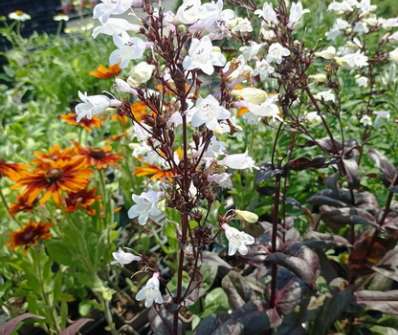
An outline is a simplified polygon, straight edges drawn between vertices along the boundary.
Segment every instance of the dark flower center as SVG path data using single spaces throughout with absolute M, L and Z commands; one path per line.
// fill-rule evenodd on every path
M 47 179 L 49 183 L 53 183 L 60 179 L 61 176 L 63 171 L 59 169 L 51 169 L 47 172 L 46 179 Z
M 95 159 L 98 160 L 104 159 L 106 156 L 106 152 L 105 152 L 102 150 L 91 150 L 90 152 L 90 156 Z

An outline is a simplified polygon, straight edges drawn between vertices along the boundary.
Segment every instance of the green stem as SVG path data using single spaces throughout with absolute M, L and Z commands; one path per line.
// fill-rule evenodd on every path
M 109 329 L 112 335 L 119 335 L 119 333 L 116 328 L 114 323 L 113 320 L 112 312 L 108 302 L 103 298 L 101 294 L 96 294 L 98 299 L 99 299 L 104 309 L 105 318 L 107 322 Z
M 58 322 L 58 316 L 56 311 L 56 307 L 51 302 L 46 292 L 44 284 L 43 271 L 41 264 L 41 258 L 40 251 L 39 247 L 32 249 L 32 257 L 33 265 L 36 271 L 36 276 L 38 280 L 40 287 L 40 295 L 45 304 L 45 307 L 47 311 L 47 317 L 50 322 L 50 332 L 54 334 L 58 334 L 61 332 L 61 328 Z
M 0 198 L 2 203 L 5 208 L 6 211 L 10 219 L 11 220 L 18 224 L 17 225 L 21 227 L 22 225 L 17 220 L 14 215 L 12 215 L 11 211 L 3 192 L 1 188 L 0 189 Z

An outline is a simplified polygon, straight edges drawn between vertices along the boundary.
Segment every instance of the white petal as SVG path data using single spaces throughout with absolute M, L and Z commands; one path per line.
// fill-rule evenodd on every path
M 146 286 L 144 286 L 144 287 L 140 289 L 136 295 L 135 299 L 138 301 L 142 301 L 142 300 L 146 299 Z

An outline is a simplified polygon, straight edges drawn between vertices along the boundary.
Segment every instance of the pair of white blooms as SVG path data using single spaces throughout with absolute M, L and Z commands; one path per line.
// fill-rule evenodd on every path
M 213 40 L 219 40 L 225 37 L 229 36 L 233 33 L 242 32 L 240 33 L 251 32 L 253 29 L 250 20 L 241 18 L 236 16 L 233 10 L 223 8 L 223 1 L 219 0 L 216 2 L 210 2 L 202 4 L 200 0 L 185 0 L 178 9 L 174 20 L 176 24 L 184 24 L 190 26 L 188 30 L 192 33 L 196 33 L 199 32 Z
M 334 1 L 328 6 L 328 10 L 331 11 L 337 12 L 338 14 L 342 14 L 346 13 L 351 12 L 355 9 L 358 9 L 362 15 L 367 14 L 375 10 L 376 6 L 371 4 L 371 0 L 360 0 L 362 1 L 354 0 L 344 0 L 340 2 Z
M 335 47 L 331 46 L 325 49 L 315 53 L 315 56 L 328 60 L 335 60 L 337 64 L 346 68 L 351 69 L 355 69 L 364 67 L 368 66 L 368 58 L 360 49 L 355 52 L 349 52 L 342 55 L 338 56 Z
M 248 252 L 248 246 L 255 243 L 255 239 L 250 235 L 224 223 L 223 228 L 229 243 L 228 250 L 228 255 L 230 256 L 234 255 L 238 251 L 242 255 L 246 255 Z M 161 304 L 164 302 L 160 289 L 159 273 L 156 272 L 137 293 L 135 297 L 137 301 L 145 301 L 144 304 L 146 308 L 151 307 L 154 303 Z M 116 252 L 113 253 L 114 259 L 122 265 L 126 265 L 141 258 L 120 249 Z
M 129 31 L 136 33 L 140 31 L 140 26 L 136 24 L 133 24 L 122 18 L 113 18 L 112 15 L 121 15 L 133 7 L 142 5 L 142 0 L 101 0 L 103 1 L 94 7 L 93 17 L 99 20 L 100 25 L 94 28 L 92 35 L 95 39 L 100 34 L 112 36 L 115 45 L 117 49 L 112 52 L 109 59 L 109 64 L 119 64 L 121 68 L 126 68 L 130 60 L 142 58 L 145 49 L 149 46 L 147 42 L 137 37 L 130 37 L 128 33 Z
M 303 15 L 309 12 L 309 9 L 304 9 L 300 1 L 296 2 L 297 3 L 292 3 L 290 8 L 288 26 L 290 29 L 294 29 L 297 25 L 301 19 Z M 264 3 L 262 10 L 257 10 L 254 12 L 264 20 L 266 24 L 270 26 L 278 24 L 279 21 L 276 13 L 271 3 Z
M 162 304 L 163 302 L 163 298 L 159 288 L 160 284 L 159 279 L 159 273 L 155 272 L 152 276 L 146 283 L 137 293 L 135 297 L 137 301 L 141 301 L 145 300 L 145 307 L 147 308 L 152 307 L 153 303 Z M 126 252 L 121 249 L 117 251 L 112 253 L 112 255 L 116 262 L 123 266 L 131 263 L 135 261 L 140 261 L 141 257 L 135 255 L 129 252 Z
M 256 119 L 261 118 L 270 118 L 273 122 L 278 121 L 283 122 L 278 104 L 278 94 L 269 94 L 263 90 L 257 88 L 247 87 L 245 88 L 231 91 L 232 95 L 239 97 L 243 99 L 237 103 L 238 106 L 247 108 L 250 114 L 252 114 Z
M 163 302 L 163 298 L 160 290 L 159 273 L 155 272 L 152 276 L 146 283 L 137 293 L 135 297 L 137 301 L 145 301 L 145 307 L 147 308 L 152 307 L 153 303 L 162 304 Z M 116 262 L 123 266 L 131 263 L 135 261 L 138 261 L 142 258 L 129 252 L 126 252 L 120 249 L 112 254 Z

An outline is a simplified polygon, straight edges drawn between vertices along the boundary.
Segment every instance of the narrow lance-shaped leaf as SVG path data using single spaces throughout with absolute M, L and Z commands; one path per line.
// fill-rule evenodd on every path
M 29 313 L 25 313 L 23 314 L 18 316 L 5 323 L 4 325 L 0 325 L 0 335 L 11 335 L 16 329 L 19 325 L 21 323 L 25 320 L 30 319 L 43 319 L 43 317 Z
M 70 325 L 68 327 L 61 331 L 60 335 L 76 335 L 82 327 L 93 320 L 88 318 L 82 318 L 75 321 Z
M 368 151 L 370 156 L 373 159 L 376 165 L 380 171 L 381 172 L 381 176 L 385 185 L 390 187 L 393 183 L 397 173 L 397 170 L 395 166 L 382 154 L 376 150 L 372 149 Z
M 398 315 L 398 290 L 384 291 L 385 292 L 379 291 L 364 290 L 360 291 L 354 293 L 357 303 L 369 309 L 379 311 L 385 313 L 394 315 Z

